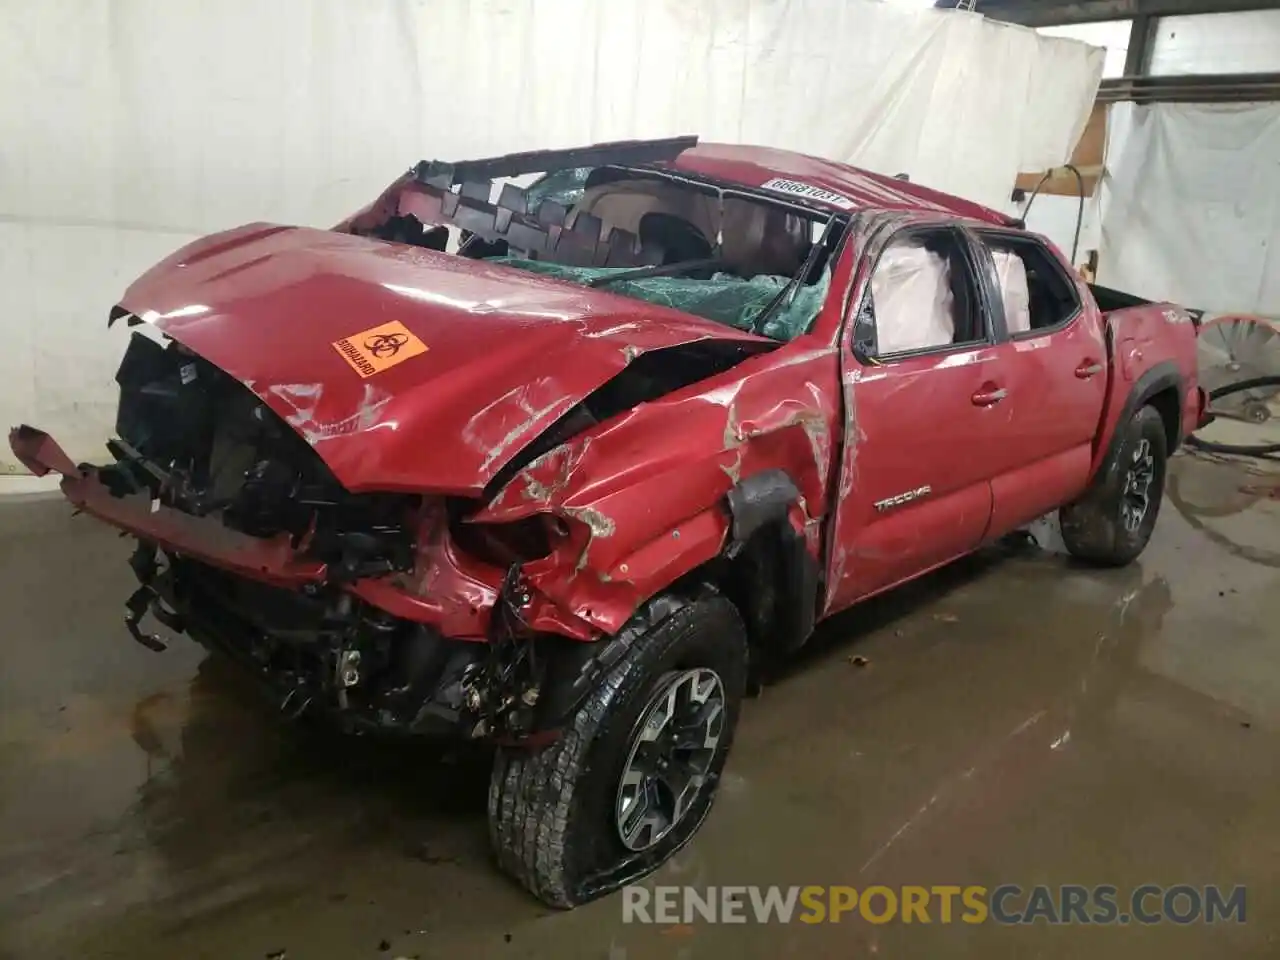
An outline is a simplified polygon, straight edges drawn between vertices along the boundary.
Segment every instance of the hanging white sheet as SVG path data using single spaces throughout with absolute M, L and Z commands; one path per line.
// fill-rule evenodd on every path
M 1138 105 L 1126 103 L 1111 107 L 1106 164 L 1109 172 L 1102 191 L 1102 240 L 1098 278 L 1101 284 L 1157 300 L 1169 300 L 1216 313 L 1235 312 L 1280 316 L 1280 104 L 1172 104 Z

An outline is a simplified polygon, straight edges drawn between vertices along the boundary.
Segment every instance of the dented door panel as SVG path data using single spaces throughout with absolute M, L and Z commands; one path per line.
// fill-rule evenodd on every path
M 845 327 L 841 335 L 841 386 L 845 420 L 838 491 L 828 539 L 828 574 L 824 610 L 831 613 L 967 552 L 980 543 L 991 517 L 991 479 L 1000 453 L 994 425 L 1001 404 L 986 405 L 976 402 L 986 393 L 1000 394 L 1002 373 L 998 346 L 991 343 L 945 349 L 878 362 L 861 360 L 854 352 L 854 322 L 880 252 L 900 229 L 914 225 L 949 226 L 950 222 L 924 216 L 881 215 L 864 219 L 844 252 L 850 282 L 845 300 Z

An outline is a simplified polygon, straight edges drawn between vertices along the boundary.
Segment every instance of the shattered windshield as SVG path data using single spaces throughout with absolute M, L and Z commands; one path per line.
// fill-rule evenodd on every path
M 774 311 L 758 329 L 758 321 L 773 302 L 786 288 L 792 278 L 786 276 L 762 275 L 746 279 L 719 271 L 704 279 L 669 276 L 618 280 L 603 287 L 621 295 L 672 308 L 739 329 L 760 334 L 775 340 L 788 341 L 808 330 L 824 302 L 829 285 L 830 271 L 824 267 L 815 283 L 800 285 L 792 302 Z M 549 262 L 499 256 L 491 261 L 584 285 L 630 271 L 626 268 L 568 266 Z
M 826 297 L 830 277 L 828 265 L 836 236 L 827 229 L 835 220 L 820 219 L 738 195 L 718 196 L 677 182 L 621 176 L 593 182 L 590 168 L 572 168 L 548 174 L 527 190 L 531 204 L 554 200 L 568 208 L 563 227 L 566 234 L 582 233 L 585 223 L 600 245 L 608 248 L 615 233 L 633 239 L 644 256 L 644 266 L 586 262 L 561 257 L 559 243 L 543 257 L 522 255 L 518 250 L 486 249 L 486 259 L 678 310 L 777 340 L 787 341 L 809 330 Z

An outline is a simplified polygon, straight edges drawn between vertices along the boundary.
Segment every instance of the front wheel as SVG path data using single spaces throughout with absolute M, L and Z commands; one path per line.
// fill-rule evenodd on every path
M 491 777 L 488 808 L 491 841 L 500 866 L 543 902 L 564 909 L 601 896 L 654 870 L 692 838 L 709 811 L 734 733 L 747 676 L 747 638 L 736 606 L 721 596 L 685 601 L 650 626 L 638 630 L 629 649 L 567 723 L 560 738 L 546 748 L 499 748 Z
M 1155 407 L 1145 406 L 1120 427 L 1112 458 L 1102 469 L 1088 492 L 1079 500 L 1061 509 L 1060 518 L 1064 542 L 1072 556 L 1102 566 L 1123 566 L 1133 561 L 1145 548 L 1153 532 L 1163 497 L 1166 474 L 1168 446 L 1164 422 Z

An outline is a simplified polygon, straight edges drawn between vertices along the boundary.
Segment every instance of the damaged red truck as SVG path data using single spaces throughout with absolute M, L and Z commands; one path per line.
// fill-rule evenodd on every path
M 1203 417 L 1192 322 L 1185 310 L 1087 286 L 1052 245 L 1004 215 L 913 184 L 798 154 L 673 138 L 415 167 L 361 212 L 329 231 L 254 223 L 189 244 L 139 278 L 109 315 L 135 329 L 118 373 L 120 404 L 110 466 L 73 463 L 50 436 L 25 425 L 11 431 L 12 450 L 37 475 L 57 471 L 73 504 L 138 539 L 126 625 L 142 644 L 165 647 L 140 625 L 148 615 L 247 665 L 289 714 L 324 714 L 350 730 L 442 735 L 497 744 L 489 801 L 491 839 L 501 867 L 548 904 L 571 907 L 649 872 L 690 839 L 709 810 L 750 678 L 807 641 L 818 620 L 965 554 L 1056 509 L 1071 553 L 1098 564 L 1126 564 L 1145 547 L 1159 510 L 1167 457 Z

